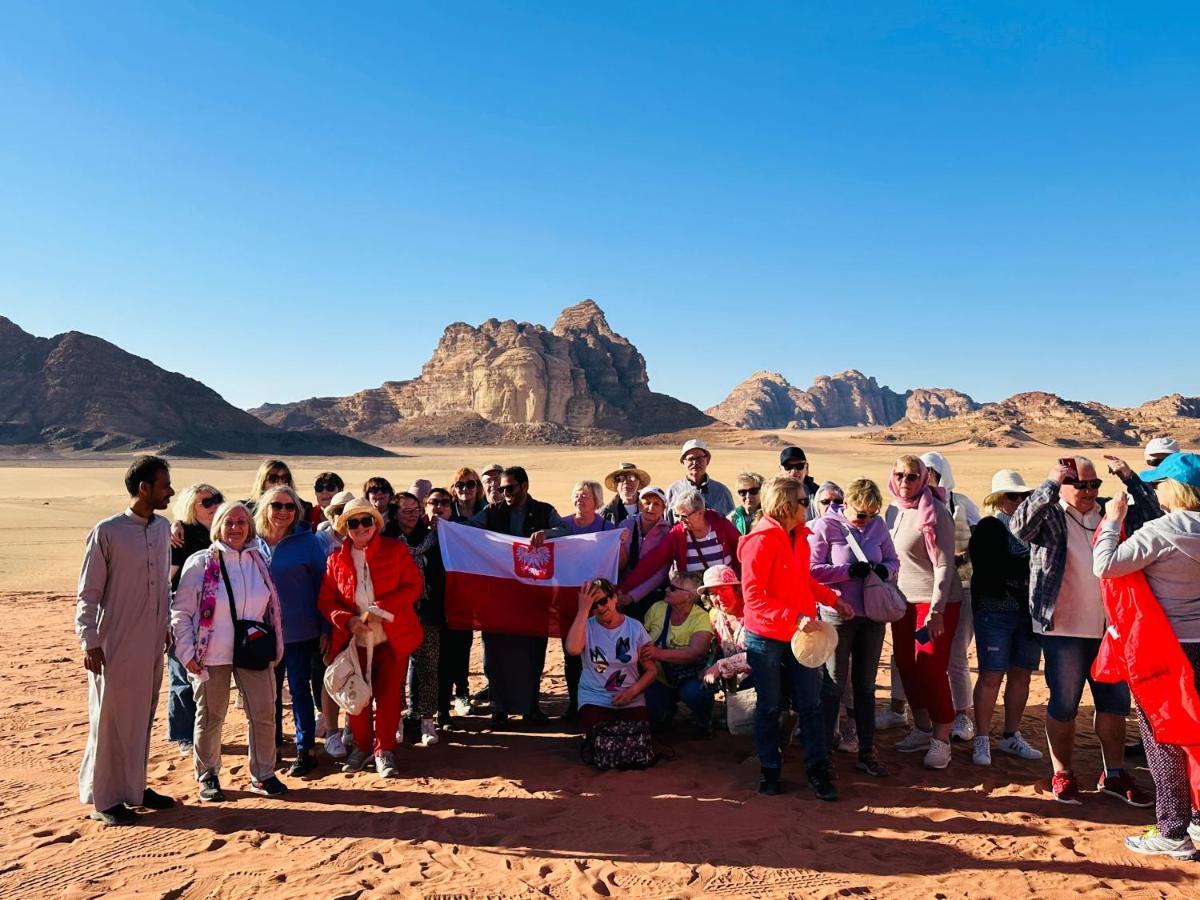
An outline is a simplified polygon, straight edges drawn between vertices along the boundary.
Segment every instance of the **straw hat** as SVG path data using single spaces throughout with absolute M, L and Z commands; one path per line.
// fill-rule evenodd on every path
M 838 643 L 838 636 L 836 628 L 830 622 L 816 621 L 818 628 L 808 633 L 798 628 L 791 638 L 791 649 L 798 662 L 809 668 L 817 668 L 824 665 L 833 655 Z
M 331 498 L 330 502 L 324 511 L 327 518 L 333 525 L 336 515 L 331 512 L 335 507 L 344 506 L 355 499 L 353 492 L 348 490 L 344 490 L 337 493 Z
M 706 597 L 710 589 L 725 585 L 739 585 L 740 582 L 736 573 L 730 566 L 719 564 L 710 567 L 704 571 L 702 585 L 697 592 L 702 597 Z
M 367 498 L 358 498 L 347 503 L 342 512 L 338 517 L 334 527 L 337 533 L 343 537 L 347 536 L 347 524 L 348 520 L 368 513 L 374 518 L 377 527 L 380 531 L 386 526 L 381 514 Z
M 648 486 L 651 480 L 649 474 L 632 463 L 625 462 L 620 464 L 619 468 L 609 473 L 606 477 L 604 483 L 607 488 L 611 491 L 617 491 L 616 476 L 624 474 L 634 474 L 638 479 L 638 486 L 639 490 Z
M 1001 495 L 1008 493 L 1027 494 L 1031 493 L 1033 489 L 1026 484 L 1020 473 L 1012 469 L 1003 469 L 996 472 L 992 478 L 990 493 L 984 499 L 984 505 L 993 506 Z

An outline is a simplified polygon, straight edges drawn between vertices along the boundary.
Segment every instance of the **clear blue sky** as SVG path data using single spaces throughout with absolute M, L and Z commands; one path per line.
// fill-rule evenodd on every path
M 776 369 L 804 387 L 815 374 L 857 367 L 895 388 L 951 385 L 987 401 L 1032 388 L 1129 405 L 1172 391 L 1200 395 L 1195 329 L 1200 293 L 1200 15 L 1195 4 L 1068 3 L 856 4 L 776 3 L 80 3 L 7 0 L 0 9 L 0 311 L 36 335 L 85 330 L 207 383 L 239 406 L 348 392 L 417 374 L 448 322 L 508 318 L 551 324 L 562 307 L 591 296 L 647 357 L 652 387 L 706 407 L 756 368 Z M 1156 310 L 1155 326 L 1139 327 L 1137 317 Z

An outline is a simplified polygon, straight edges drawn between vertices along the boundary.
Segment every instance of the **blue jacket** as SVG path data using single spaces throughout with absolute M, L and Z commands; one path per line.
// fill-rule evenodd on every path
M 274 547 L 270 560 L 270 571 L 278 592 L 282 613 L 283 638 L 286 644 L 315 639 L 322 634 L 328 634 L 331 627 L 328 621 L 318 612 L 317 601 L 325 574 L 327 557 L 324 543 L 311 529 L 306 521 L 300 524 Z

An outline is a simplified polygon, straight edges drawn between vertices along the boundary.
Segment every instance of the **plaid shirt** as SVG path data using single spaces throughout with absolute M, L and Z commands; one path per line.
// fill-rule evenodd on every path
M 1048 478 L 1015 511 L 1009 523 L 1011 534 L 1030 544 L 1030 613 L 1046 633 L 1053 632 L 1053 616 L 1066 566 L 1067 538 L 1065 514 L 1059 503 L 1059 484 Z M 1147 521 L 1162 514 L 1152 489 L 1135 474 L 1124 484 L 1134 501 L 1126 515 L 1126 530 L 1130 534 Z M 1097 502 L 1102 513 L 1108 498 L 1098 498 Z

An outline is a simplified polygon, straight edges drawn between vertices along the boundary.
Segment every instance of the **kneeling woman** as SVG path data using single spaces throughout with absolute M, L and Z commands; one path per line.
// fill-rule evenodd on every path
M 342 769 L 347 772 L 362 770 L 373 756 L 377 773 L 386 778 L 399 776 L 395 758 L 396 737 L 403 706 L 404 683 L 410 654 L 421 644 L 423 632 L 414 607 L 422 592 L 423 579 L 407 547 L 402 542 L 382 536 L 383 516 L 366 498 L 348 502 L 337 522 L 337 531 L 348 539 L 330 555 L 318 603 L 320 611 L 333 625 L 330 652 L 333 657 L 354 641 L 364 672 L 372 686 L 372 700 L 359 714 L 348 716 L 356 747 Z M 372 652 L 372 667 L 366 671 L 368 646 Z
M 624 615 L 618 608 L 616 588 L 606 579 L 596 579 L 581 586 L 577 614 L 565 640 L 566 653 L 582 658 L 582 672 L 579 684 L 579 713 L 581 729 L 586 737 L 599 722 L 621 720 L 648 721 L 644 691 L 656 678 L 657 668 L 653 662 L 639 660 L 639 649 L 651 641 L 641 623 Z
M 267 564 L 262 555 L 249 509 L 241 503 L 222 503 L 213 518 L 211 532 L 214 539 L 211 547 L 193 554 L 185 564 L 171 606 L 171 622 L 177 657 L 187 670 L 192 681 L 197 709 L 193 741 L 195 770 L 202 800 L 213 802 L 225 800 L 218 781 L 221 759 L 221 734 L 228 707 L 231 677 L 240 691 L 249 725 L 248 740 L 251 791 L 269 796 L 282 795 L 287 789 L 274 774 L 275 677 L 272 670 L 283 658 L 283 638 L 279 600 Z M 275 632 L 273 664 L 260 670 L 235 666 L 235 620 L 267 623 Z

